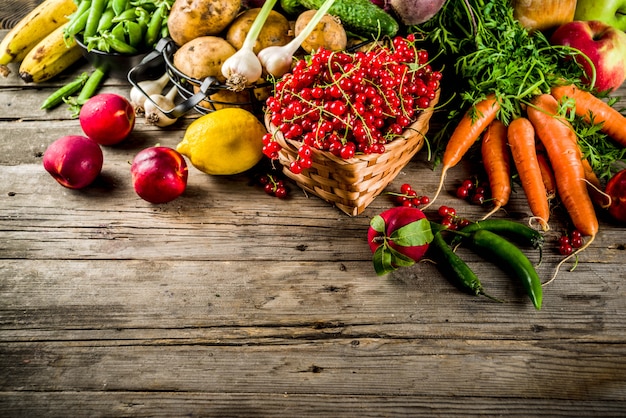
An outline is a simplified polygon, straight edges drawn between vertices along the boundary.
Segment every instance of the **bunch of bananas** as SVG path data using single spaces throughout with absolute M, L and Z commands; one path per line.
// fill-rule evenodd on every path
M 69 40 L 64 39 L 64 27 L 68 23 L 70 15 L 76 11 L 77 6 L 74 0 L 44 0 L 7 33 L 0 43 L 0 74 L 7 76 L 10 72 L 7 66 L 10 62 L 20 63 L 19 70 L 19 76 L 26 82 L 43 82 L 60 73 L 81 58 L 82 54 L 80 49 L 73 39 Z

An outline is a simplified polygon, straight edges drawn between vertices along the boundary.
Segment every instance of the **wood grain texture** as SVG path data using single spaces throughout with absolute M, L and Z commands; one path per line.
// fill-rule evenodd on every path
M 590 248 L 580 255 L 575 271 L 564 269 L 556 280 L 544 289 L 544 308 L 537 313 L 520 287 L 496 266 L 460 248 L 462 255 L 482 279 L 489 293 L 507 301 L 503 304 L 459 292 L 429 263 L 422 263 L 379 278 L 374 272 L 365 236 L 370 218 L 392 205 L 387 195 L 378 197 L 361 216 L 349 217 L 316 197 L 307 196 L 293 185 L 287 201 L 267 196 L 248 174 L 225 177 L 208 176 L 191 167 L 188 190 L 178 200 L 160 206 L 143 202 L 132 190 L 129 162 L 139 150 L 157 143 L 174 147 L 197 114 L 189 114 L 169 129 L 159 130 L 139 120 L 129 140 L 117 146 L 104 148 L 105 168 L 95 184 L 79 192 L 62 188 L 42 168 L 41 157 L 49 143 L 66 134 L 81 134 L 80 125 L 63 106 L 46 113 L 38 105 L 57 87 L 87 66 L 83 63 L 55 80 L 35 86 L 23 83 L 13 74 L 0 80 L 0 400 L 1 416 L 131 416 L 148 417 L 195 416 L 441 417 L 458 416 L 623 416 L 626 409 L 626 282 L 624 229 L 600 214 L 600 232 Z M 396 190 L 407 181 L 429 196 L 436 190 L 439 174 L 421 152 L 387 189 Z M 560 259 L 553 246 L 567 222 L 557 207 L 539 273 L 547 281 Z M 531 214 L 520 188 L 500 215 L 525 222 Z M 439 198 L 471 218 L 484 214 L 483 209 L 461 203 L 449 192 Z M 445 186 L 452 190 L 473 168 L 464 162 L 449 172 Z M 102 90 L 127 94 L 130 86 L 110 79 Z M 539 261 L 537 252 L 525 249 L 532 261 Z

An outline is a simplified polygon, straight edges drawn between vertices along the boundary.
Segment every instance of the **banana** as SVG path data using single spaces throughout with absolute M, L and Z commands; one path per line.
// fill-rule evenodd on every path
M 19 77 L 28 83 L 34 82 L 37 83 L 45 81 L 53 77 L 61 72 L 77 61 L 82 57 L 82 51 L 73 38 L 68 46 L 64 37 L 64 29 L 68 23 L 67 22 L 56 29 L 36 45 L 24 58 L 19 68 Z
M 22 61 L 28 52 L 48 35 L 60 26 L 68 21 L 68 16 L 77 9 L 77 5 L 74 0 L 45 0 L 18 22 L 5 36 L 0 43 L 0 66 L 5 66 L 12 62 L 18 62 Z

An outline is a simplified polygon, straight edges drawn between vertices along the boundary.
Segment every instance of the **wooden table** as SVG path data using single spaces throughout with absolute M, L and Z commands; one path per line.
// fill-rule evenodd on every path
M 186 194 L 169 204 L 153 205 L 139 199 L 131 187 L 129 162 L 139 150 L 157 143 L 174 147 L 181 139 L 186 126 L 200 114 L 192 112 L 168 130 L 152 127 L 139 120 L 131 137 L 121 145 L 104 148 L 105 168 L 96 183 L 80 192 L 62 188 L 42 169 L 42 153 L 54 139 L 82 131 L 64 105 L 50 112 L 38 110 L 45 96 L 89 66 L 82 62 L 70 72 L 42 85 L 26 85 L 14 73 L 0 82 L 0 416 L 361 416 L 624 416 L 626 412 L 626 287 L 624 230 L 600 214 L 600 232 L 573 272 L 564 271 L 544 291 L 544 309 L 536 312 L 518 284 L 493 265 L 467 252 L 462 253 L 492 294 L 507 301 L 501 304 L 459 292 L 428 262 L 381 277 L 375 275 L 365 235 L 371 217 L 392 206 L 387 196 L 378 197 L 361 216 L 349 217 L 316 197 L 307 196 L 292 184 L 289 199 L 283 201 L 267 195 L 245 175 L 224 177 L 208 176 L 191 167 Z M 388 188 L 395 191 L 406 181 L 432 197 L 439 174 L 421 151 Z M 554 244 L 565 225 L 557 210 L 539 273 L 547 281 L 560 258 Z M 518 188 L 505 212 L 497 214 L 525 222 L 530 214 L 522 191 Z M 452 205 L 463 215 L 476 219 L 486 212 L 444 193 L 438 204 Z M 446 186 L 451 190 L 473 170 L 463 163 L 449 174 Z M 109 78 L 101 91 L 128 94 L 127 82 Z M 527 252 L 536 262 L 537 252 Z

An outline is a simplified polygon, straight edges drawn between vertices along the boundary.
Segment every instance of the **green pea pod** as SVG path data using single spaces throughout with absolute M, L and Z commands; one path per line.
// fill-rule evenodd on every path
M 126 54 L 135 54 L 139 51 L 133 46 L 121 40 L 110 35 L 109 35 L 105 37 L 107 42 L 111 49 L 119 53 Z
M 75 118 L 79 117 L 81 106 L 96 93 L 102 82 L 106 74 L 106 71 L 100 68 L 96 68 L 92 74 L 88 78 L 77 97 L 68 97 L 62 100 L 68 104 L 72 117 Z
M 75 36 L 84 30 L 88 17 L 90 13 L 90 10 L 84 10 L 82 14 L 75 19 L 72 20 L 64 30 L 64 39 L 65 43 L 69 46 L 73 41 Z
M 127 9 L 118 15 L 117 15 L 113 18 L 113 22 L 116 23 L 126 21 L 136 21 L 137 17 L 138 17 L 137 10 L 135 7 Z
M 540 279 L 534 267 L 530 261 L 521 250 L 509 241 L 501 236 L 485 229 L 479 229 L 471 234 L 467 241 L 470 247 L 480 255 L 486 259 L 494 263 L 510 274 L 514 276 L 521 282 L 533 304 L 537 310 L 541 309 L 542 301 L 542 287 Z
M 108 7 L 103 13 L 99 21 L 97 26 L 96 33 L 101 33 L 111 28 L 114 24 L 113 19 L 115 15 L 112 7 Z
M 151 15 L 146 32 L 145 41 L 145 45 L 151 48 L 155 45 L 159 38 L 161 27 L 163 20 L 163 16 L 165 12 L 164 6 L 162 5 Z
M 96 34 L 99 21 L 106 8 L 107 4 L 107 0 L 93 0 L 90 8 L 89 13 L 85 27 L 83 36 L 86 38 L 93 36 Z
M 128 45 L 134 48 L 138 48 L 143 44 L 144 36 L 143 31 L 141 25 L 136 22 L 130 21 L 123 22 L 124 26 L 124 30 L 128 40 Z M 116 39 L 123 40 L 118 38 Z
M 89 75 L 87 72 L 83 72 L 83 73 L 74 79 L 74 80 L 60 88 L 54 92 L 42 103 L 41 108 L 42 110 L 46 110 L 51 109 L 57 106 L 62 103 L 64 99 L 72 95 L 82 89 L 89 77 Z
M 118 22 L 111 30 L 110 32 L 111 36 L 121 40 L 125 40 L 126 32 L 124 26 L 124 22 Z
M 114 12 L 115 16 L 119 16 L 125 11 L 129 8 L 130 5 L 129 0 L 112 0 L 112 1 L 111 5 Z

